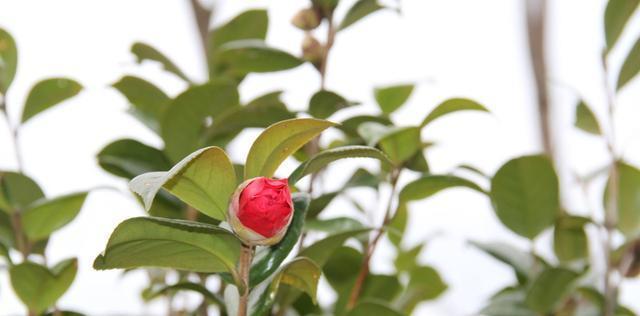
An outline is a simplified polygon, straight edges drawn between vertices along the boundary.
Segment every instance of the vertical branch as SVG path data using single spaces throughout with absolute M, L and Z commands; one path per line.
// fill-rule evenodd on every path
M 239 290 L 241 291 L 240 296 L 238 308 L 238 316 L 246 316 L 248 309 L 248 301 L 250 290 L 249 278 L 250 270 L 251 263 L 253 254 L 253 246 L 248 246 L 243 244 L 241 250 L 239 265 L 239 272 L 242 284 L 240 286 Z
M 208 52 L 209 46 L 209 38 L 208 33 L 209 31 L 210 19 L 213 11 L 204 7 L 200 4 L 199 0 L 190 0 L 190 5 L 192 9 L 194 16 L 202 48 L 203 56 L 207 59 Z
M 547 74 L 545 50 L 545 24 L 547 5 L 547 0 L 527 0 L 526 2 L 528 39 L 530 55 L 535 82 L 537 105 L 539 114 L 540 134 L 542 144 L 544 151 L 549 157 L 553 158 L 553 145 L 550 108 L 547 81 Z
M 21 153 L 21 150 L 19 142 L 19 127 L 12 124 L 7 110 L 5 100 L 3 96 L 0 100 L 0 112 L 2 112 L 4 118 L 8 129 L 9 129 L 11 141 L 12 141 L 14 149 L 16 162 L 17 166 L 17 170 L 21 173 L 23 173 L 23 161 Z
M 347 305 L 348 310 L 354 307 L 357 302 L 362 290 L 362 287 L 370 270 L 370 261 L 381 238 L 386 231 L 386 227 L 392 219 L 391 215 L 393 203 L 397 187 L 397 183 L 400 173 L 400 169 L 394 169 L 391 173 L 391 190 L 389 199 L 385 213 L 383 222 L 381 226 L 367 248 L 361 265 L 360 270 L 355 282 L 354 286 L 351 291 Z

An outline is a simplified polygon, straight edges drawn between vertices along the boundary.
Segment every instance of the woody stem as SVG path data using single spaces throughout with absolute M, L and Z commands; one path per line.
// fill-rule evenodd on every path
M 241 293 L 239 301 L 238 312 L 237 316 L 246 316 L 247 314 L 248 306 L 247 308 L 250 289 L 249 279 L 250 269 L 253 253 L 253 246 L 250 246 L 243 244 L 241 250 L 239 262 L 239 270 L 240 278 L 242 283 L 239 287 Z

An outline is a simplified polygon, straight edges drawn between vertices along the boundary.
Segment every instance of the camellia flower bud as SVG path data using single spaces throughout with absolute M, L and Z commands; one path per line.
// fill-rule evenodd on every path
M 310 34 L 306 34 L 302 44 L 303 59 L 313 64 L 318 70 L 322 61 L 324 49 L 321 43 Z
M 307 31 L 312 30 L 319 26 L 321 22 L 321 18 L 320 14 L 317 9 L 312 8 L 308 8 L 300 11 L 292 18 L 292 24 L 300 29 Z
M 291 221 L 293 212 L 293 205 L 287 179 L 271 179 L 263 177 L 257 177 L 241 183 L 232 196 L 229 205 L 227 219 L 234 232 L 244 243 L 250 246 L 261 245 L 272 245 L 278 243 L 284 236 Z

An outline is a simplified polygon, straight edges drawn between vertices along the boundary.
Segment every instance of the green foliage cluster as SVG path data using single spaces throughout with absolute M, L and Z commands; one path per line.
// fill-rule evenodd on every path
M 197 84 L 160 51 L 145 43 L 134 43 L 131 50 L 139 62 L 155 62 L 187 84 L 187 89 L 172 97 L 151 82 L 128 74 L 112 85 L 132 104 L 129 113 L 161 138 L 164 145 L 155 147 L 133 139 L 119 139 L 105 146 L 97 155 L 99 165 L 108 172 L 127 181 L 150 216 L 131 218 L 118 225 L 93 264 L 94 269 L 145 269 L 150 281 L 141 295 L 147 301 L 163 298 L 170 300 L 185 291 L 199 294 L 202 302 L 194 310 L 168 310 L 171 315 L 207 315 L 211 306 L 224 315 L 242 315 L 241 296 L 249 292 L 247 315 L 411 315 L 419 303 L 439 298 L 449 287 L 435 268 L 419 260 L 425 244 L 409 245 L 403 236 L 412 215 L 409 205 L 451 188 L 466 188 L 490 200 L 498 220 L 519 239 L 530 241 L 530 249 L 522 249 L 507 241 L 469 242 L 476 248 L 513 269 L 515 283 L 496 293 L 478 314 L 492 316 L 519 315 L 636 315 L 616 302 L 619 283 L 610 276 L 635 277 L 640 273 L 640 170 L 620 158 L 613 145 L 612 124 L 605 124 L 584 100 L 576 106 L 575 127 L 607 142 L 613 160 L 609 166 L 578 180 L 585 186 L 608 173 L 607 184 L 602 195 L 604 213 L 586 215 L 563 207 L 557 172 L 548 154 L 525 155 L 507 161 L 491 176 L 472 166 L 462 165 L 448 173 L 431 173 L 427 159 L 432 142 L 425 138 L 432 123 L 461 111 L 490 112 L 483 104 L 464 98 L 451 98 L 436 105 L 417 126 L 400 124 L 391 117 L 410 100 L 417 85 L 407 83 L 373 88 L 377 110 L 371 113 L 325 85 L 329 56 L 336 37 L 374 12 L 393 9 L 372 0 L 358 0 L 340 17 L 334 16 L 339 0 L 313 0 L 292 18 L 292 24 L 305 33 L 301 57 L 266 44 L 269 21 L 266 10 L 249 10 L 210 30 L 203 39 L 208 81 Z M 36 183 L 20 171 L 1 171 L 0 176 L 0 254 L 7 259 L 13 289 L 32 315 L 58 311 L 55 303 L 73 281 L 78 266 L 75 258 L 47 267 L 45 251 L 48 236 L 71 221 L 79 212 L 88 192 L 47 199 Z M 272 246 L 258 248 L 250 264 L 248 281 L 242 278 L 242 241 L 229 230 L 224 218 L 230 198 L 239 183 L 258 176 L 271 177 L 287 177 L 295 195 L 293 220 L 283 240 Z M 304 111 L 292 111 L 280 98 L 282 91 L 273 91 L 243 104 L 237 87 L 251 74 L 284 71 L 309 63 L 317 70 L 321 85 Z M 79 93 L 81 86 L 70 79 L 54 78 L 36 84 L 27 98 L 20 124 L 12 128 L 17 140 L 21 126 L 39 113 Z M 604 63 L 638 5 L 638 1 L 610 0 L 605 13 L 605 38 Z M 350 192 L 354 189 L 375 191 L 379 205 L 388 202 L 381 223 L 360 220 L 368 216 L 326 216 L 335 198 L 350 201 L 354 211 L 372 215 Z M 359 167 L 337 191 L 324 191 L 318 180 L 332 170 L 329 165 L 348 158 L 367 158 L 379 162 L 376 168 Z M 6 94 L 17 68 L 15 41 L 0 29 L 0 78 L 1 108 L 7 117 Z M 246 129 L 262 129 L 243 161 L 232 161 L 224 150 Z M 636 44 L 623 64 L 614 89 L 616 94 L 640 72 L 640 44 Z M 383 239 L 392 244 L 394 273 L 380 273 L 370 270 L 372 257 Z M 324 277 L 338 298 L 331 306 L 319 306 L 316 299 L 319 279 Z M 533 245 L 546 232 L 553 234 L 552 257 L 541 256 Z M 592 256 L 604 236 L 605 274 L 592 267 L 602 259 Z M 300 163 L 288 176 L 279 167 L 288 158 Z M 336 114 L 347 108 L 356 114 L 335 123 Z M 329 128 L 337 131 L 331 140 L 321 133 Z M 314 38 L 320 31 L 327 31 L 325 43 Z M 218 280 L 219 286 L 212 289 L 210 280 Z

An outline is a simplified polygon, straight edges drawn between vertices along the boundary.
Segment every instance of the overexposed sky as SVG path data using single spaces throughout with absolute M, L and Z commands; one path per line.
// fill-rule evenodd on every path
M 493 115 L 465 113 L 446 118 L 425 129 L 422 138 L 436 141 L 439 145 L 427 152 L 433 172 L 447 172 L 460 163 L 470 163 L 491 174 L 509 158 L 539 151 L 537 127 L 525 34 L 524 0 L 402 0 L 402 15 L 387 10 L 376 14 L 339 34 L 330 58 L 327 87 L 364 105 L 336 116 L 336 121 L 363 111 L 375 112 L 372 87 L 415 81 L 419 86 L 405 107 L 392 116 L 397 125 L 418 124 L 429 110 L 445 99 L 456 95 L 475 99 L 489 108 Z M 126 136 L 159 146 L 161 140 L 126 113 L 127 101 L 109 86 L 125 74 L 136 74 L 151 80 L 173 96 L 184 88 L 182 83 L 153 64 L 136 65 L 129 48 L 135 40 L 151 44 L 173 59 L 190 77 L 203 81 L 205 74 L 188 0 L 38 0 L 0 0 L 0 26 L 15 36 L 20 54 L 18 72 L 7 99 L 14 122 L 32 84 L 45 77 L 70 76 L 86 86 L 80 95 L 54 110 L 41 115 L 25 124 L 21 141 L 26 173 L 36 179 L 50 196 L 101 186 L 113 186 L 126 193 L 126 183 L 100 170 L 94 155 L 109 142 Z M 522 248 L 528 243 L 500 226 L 486 198 L 464 189 L 453 189 L 427 200 L 411 204 L 412 221 L 408 230 L 407 247 L 430 239 L 419 260 L 437 267 L 451 287 L 439 300 L 420 305 L 415 315 L 470 315 L 481 308 L 491 294 L 515 280 L 509 269 L 466 244 L 469 239 L 487 241 L 506 238 Z M 605 148 L 597 139 L 572 128 L 576 90 L 590 102 L 598 113 L 604 114 L 600 50 L 603 45 L 602 20 L 605 0 L 551 0 L 548 48 L 557 139 L 564 185 L 571 184 L 571 172 L 585 173 L 608 162 Z M 131 195 L 101 188 L 92 193 L 78 219 L 52 237 L 48 254 L 51 262 L 77 255 L 81 263 L 77 279 L 58 305 L 92 315 L 161 315 L 165 305 L 161 301 L 144 308 L 138 296 L 146 278 L 142 271 L 121 276 L 121 271 L 95 271 L 90 267 L 95 256 L 102 250 L 110 233 L 121 220 L 144 214 Z M 290 25 L 290 17 L 308 2 L 297 0 L 218 0 L 214 26 L 251 7 L 268 8 L 270 25 L 267 42 L 297 55 L 303 34 Z M 303 109 L 320 84 L 316 71 L 306 64 L 289 72 L 251 75 L 240 86 L 243 101 L 270 91 L 285 90 L 284 99 L 293 109 Z M 639 119 L 640 81 L 629 84 L 618 100 L 617 144 L 630 162 L 640 165 Z M 20 315 L 24 311 L 8 285 L 6 271 L 0 272 L 0 315 Z M 611 67 L 615 71 L 640 31 L 640 19 L 634 19 L 613 54 Z M 0 122 L 0 170 L 13 170 L 16 166 L 6 126 Z M 250 130 L 230 146 L 231 158 L 241 161 L 256 133 Z M 640 312 L 640 280 L 623 286 L 623 301 Z M 384 244 L 375 256 L 374 272 L 390 271 L 391 246 Z M 588 208 L 578 191 L 566 190 L 565 204 L 578 213 L 585 213 Z M 340 215 L 348 204 L 337 200 L 327 215 Z M 542 254 L 548 253 L 550 239 L 548 231 L 537 246 Z M 328 188 L 343 181 L 346 175 L 329 172 L 338 179 L 324 179 Z M 595 186 L 589 203 L 599 208 L 600 187 Z M 351 195 L 369 202 L 369 192 L 355 190 Z M 366 161 L 352 161 L 340 166 L 373 165 Z M 407 174 L 401 181 L 408 182 L 416 176 Z M 332 298 L 325 294 L 319 301 L 326 303 Z M 185 304 L 194 304 L 198 300 L 187 297 Z M 282 168 L 290 170 L 296 165 L 289 163 Z M 342 5 L 339 16 L 348 5 Z

